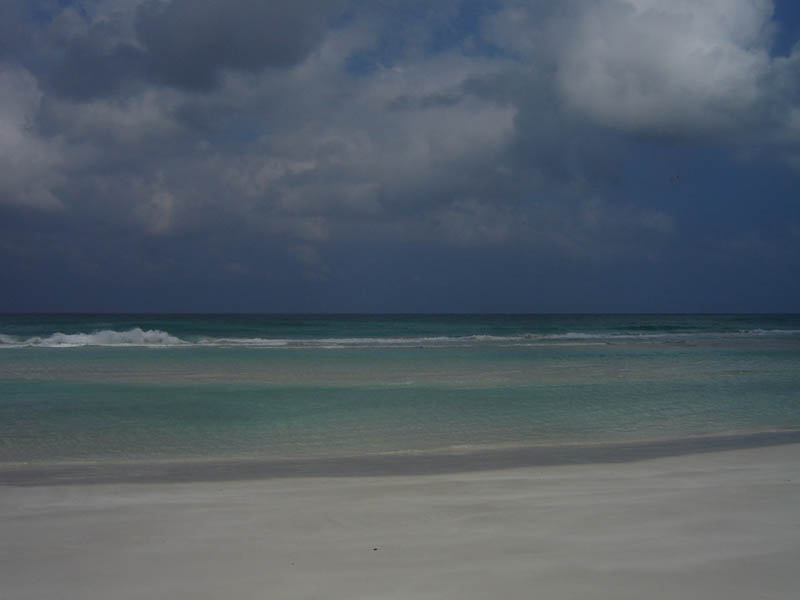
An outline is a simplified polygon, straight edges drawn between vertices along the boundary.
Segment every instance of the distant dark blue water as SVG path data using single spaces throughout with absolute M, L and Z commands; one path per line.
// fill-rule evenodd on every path
M 662 439 L 800 428 L 800 315 L 120 315 L 0 315 L 0 460 L 6 463 L 228 457 L 274 458 L 420 452 L 457 452 L 470 449 Z

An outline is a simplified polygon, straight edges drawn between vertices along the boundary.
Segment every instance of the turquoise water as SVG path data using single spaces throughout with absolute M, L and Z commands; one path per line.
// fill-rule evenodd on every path
M 457 451 L 484 448 L 679 438 L 687 436 L 800 428 L 800 315 L 430 315 L 357 316 L 167 315 L 0 315 L 0 461 L 9 462 L 230 457 L 272 458 L 358 455 L 391 452 Z

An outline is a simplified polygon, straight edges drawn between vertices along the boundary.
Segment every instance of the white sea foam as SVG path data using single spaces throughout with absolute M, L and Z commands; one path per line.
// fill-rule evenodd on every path
M 709 339 L 776 336 L 780 337 L 800 335 L 800 330 L 769 330 L 759 329 L 724 332 L 633 332 L 629 331 L 599 332 L 525 333 L 502 335 L 383 337 L 291 338 L 237 337 L 201 337 L 193 339 L 183 339 L 161 330 L 145 330 L 138 327 L 123 331 L 100 330 L 89 333 L 56 333 L 46 336 L 25 337 L 0 333 L 0 347 L 8 348 L 33 346 L 38 347 L 65 348 L 91 346 L 114 346 L 173 347 L 180 346 L 277 348 L 319 348 L 323 349 L 415 347 L 492 346 L 598 345 L 619 342 L 644 341 L 679 341 Z
M 779 335 L 783 336 L 788 335 L 800 335 L 800 330 L 775 330 L 755 329 L 750 330 L 742 330 L 738 332 L 743 335 L 764 336 L 775 335 Z
M 90 333 L 83 333 L 67 334 L 58 332 L 45 337 L 36 336 L 25 338 L 0 334 L 0 343 L 12 346 L 34 346 L 62 348 L 67 347 L 96 346 L 172 346 L 186 344 L 181 339 L 159 330 L 143 330 L 139 327 L 124 331 L 103 330 Z
M 18 342 L 17 338 L 14 336 L 9 335 L 0 333 L 0 343 L 9 343 L 9 344 Z
M 291 344 L 292 340 L 284 339 L 260 338 L 216 338 L 204 337 L 197 341 L 195 344 L 207 346 L 243 346 L 266 347 L 282 347 Z

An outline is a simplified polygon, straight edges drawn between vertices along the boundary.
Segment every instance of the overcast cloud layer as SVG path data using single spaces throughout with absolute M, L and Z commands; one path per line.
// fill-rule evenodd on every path
M 593 0 L 531 1 L 191 0 L 5 0 L 0 7 L 0 270 L 0 310 L 494 311 L 800 311 L 800 49 L 791 0 Z

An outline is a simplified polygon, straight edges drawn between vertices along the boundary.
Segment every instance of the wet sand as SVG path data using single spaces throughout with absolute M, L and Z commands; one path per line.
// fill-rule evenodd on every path
M 684 597 L 739 599 L 795 597 L 800 579 L 800 443 L 758 448 L 710 451 L 629 462 L 539 466 L 499 470 L 390 476 L 284 477 L 222 481 L 106 483 L 87 485 L 4 485 L 0 491 L 0 599 L 121 599 L 138 598 L 423 599 L 546 598 L 670 599 Z

